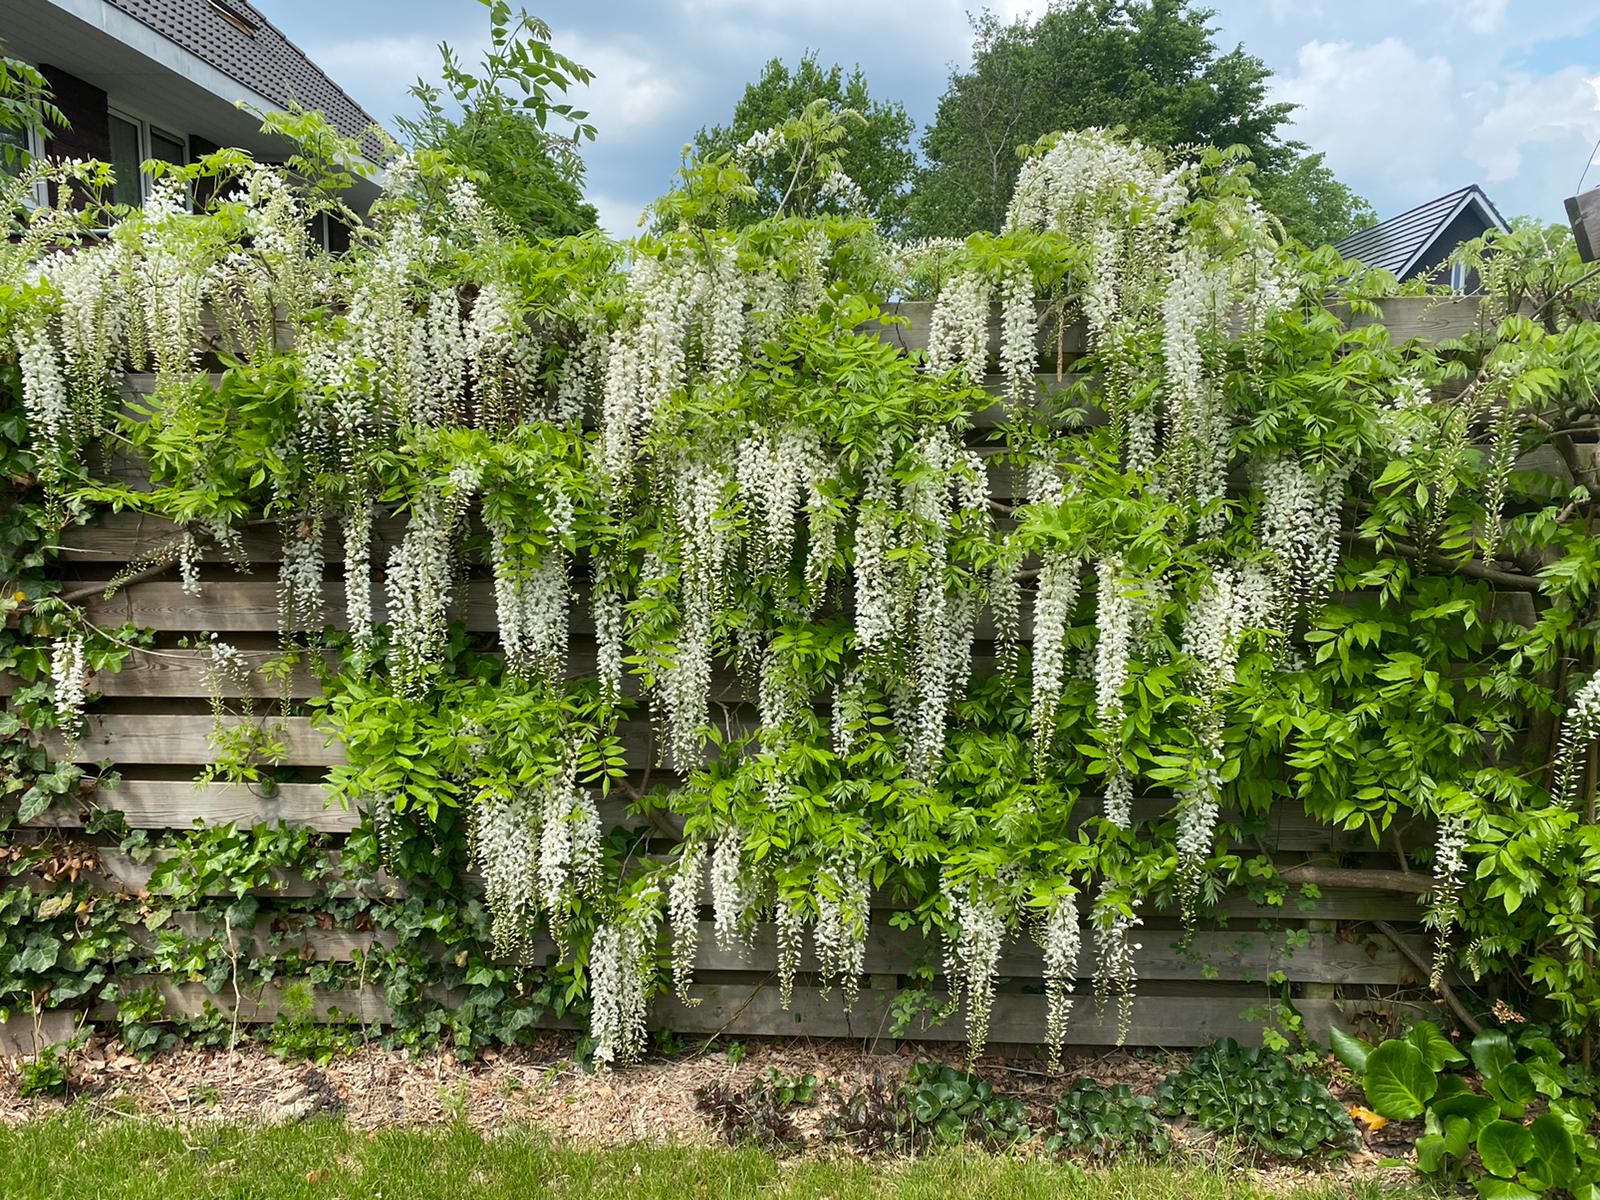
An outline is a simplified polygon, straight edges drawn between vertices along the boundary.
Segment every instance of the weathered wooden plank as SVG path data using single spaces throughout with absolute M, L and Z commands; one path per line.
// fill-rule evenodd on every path
M 269 871 L 270 885 L 250 890 L 249 894 L 260 897 L 297 898 L 317 897 L 338 898 L 366 895 L 388 898 L 401 898 L 409 894 L 409 889 L 403 881 L 380 869 L 371 881 L 363 881 L 358 885 L 336 874 L 310 880 L 302 872 L 274 868 Z M 150 891 L 152 878 L 159 866 L 180 855 L 178 851 L 159 849 L 152 851 L 143 862 L 117 849 L 106 848 L 96 851 L 99 862 L 98 877 L 109 888 L 136 894 Z M 341 857 L 339 851 L 330 851 L 327 857 L 336 867 Z M 222 890 L 214 890 L 206 894 L 223 895 Z
M 323 832 L 347 833 L 358 827 L 359 813 L 329 805 L 329 791 L 321 784 L 291 783 L 272 785 L 213 784 L 199 785 L 180 781 L 124 780 L 116 787 L 95 792 L 91 800 L 56 806 L 26 824 L 36 827 L 73 828 L 83 825 L 87 806 L 120 811 L 130 828 L 187 828 L 199 820 L 209 826 L 232 822 L 245 826 L 274 821 L 307 826 Z
M 1144 932 L 1134 953 L 1137 976 L 1143 980 L 1215 980 L 1264 982 L 1275 973 L 1292 982 L 1391 985 L 1419 982 L 1414 966 L 1384 939 L 1357 938 L 1347 942 L 1330 933 L 1298 937 L 1289 945 L 1283 932 L 1242 934 L 1197 930 L 1184 949 L 1176 932 Z M 323 929 L 303 913 L 263 918 L 250 930 L 232 932 L 240 951 L 323 960 L 346 960 L 377 945 L 394 947 L 400 939 L 393 931 Z M 927 965 L 940 972 L 944 948 L 939 938 L 925 939 L 918 931 L 897 929 L 879 921 L 869 927 L 865 963 L 866 974 L 900 976 Z M 777 969 L 776 941 L 771 925 L 758 926 L 747 946 L 718 947 L 711 922 L 699 926 L 695 962 L 697 972 L 771 972 Z M 1001 978 L 1037 982 L 1043 978 L 1042 955 L 1032 943 L 1010 938 L 998 967 Z M 175 914 L 171 922 L 191 936 L 227 936 L 225 931 L 194 913 Z M 539 963 L 558 952 L 553 941 L 541 936 L 530 946 L 529 961 Z M 798 968 L 803 973 L 815 973 L 820 967 L 808 946 Z M 1084 955 L 1078 965 L 1080 981 L 1092 979 L 1090 956 Z M 1083 945 L 1093 945 L 1092 929 L 1083 929 Z M 664 953 L 673 938 L 670 930 L 661 938 Z M 1414 947 L 1426 955 L 1426 945 L 1417 937 Z
M 1141 931 L 1134 958 L 1139 979 L 1264 981 L 1275 972 L 1294 982 L 1394 984 L 1414 979 L 1415 969 L 1386 939 L 1355 938 L 1347 942 L 1330 933 L 1295 937 L 1291 946 L 1283 933 L 1195 931 L 1185 949 L 1178 931 Z M 944 948 L 941 940 L 874 921 L 867 934 L 866 974 L 905 975 L 927 965 L 941 972 Z M 713 925 L 701 927 L 696 957 L 696 967 L 703 971 L 776 970 L 776 938 L 771 925 L 757 927 L 748 947 L 721 948 L 716 944 Z M 1037 946 L 1027 939 L 1008 938 L 999 966 L 999 976 L 1016 980 L 1038 980 L 1043 978 L 1042 956 Z M 802 973 L 819 970 L 809 946 L 799 966 Z M 1085 954 L 1078 961 L 1082 979 L 1090 977 L 1093 956 Z M 1093 945 L 1092 930 L 1083 930 L 1083 946 Z
M 167 546 L 181 531 L 181 527 L 161 517 L 132 511 L 102 513 L 90 524 L 70 527 L 62 531 L 59 544 L 60 556 L 64 561 L 101 564 L 120 564 L 134 561 L 142 555 Z M 240 550 L 250 563 L 275 566 L 283 557 L 283 540 L 276 521 L 256 521 L 239 530 Z M 372 560 L 378 563 L 386 562 L 390 549 L 402 540 L 407 524 L 405 517 L 393 516 L 374 520 L 372 528 Z M 343 541 L 339 527 L 333 527 L 325 538 L 324 557 L 330 564 L 343 562 Z M 200 558 L 203 562 L 232 563 L 235 558 L 208 538 L 202 538 Z
M 186 594 L 179 583 L 163 580 L 134 583 L 122 589 L 109 599 L 96 595 L 85 602 L 85 615 L 101 627 L 128 624 L 160 632 L 273 633 L 279 630 L 278 585 L 268 580 L 234 580 L 205 583 L 200 596 Z M 451 612 L 472 632 L 494 632 L 498 627 L 493 580 L 478 578 L 457 593 Z M 592 623 L 584 589 L 579 589 L 569 608 L 573 643 L 592 642 Z M 325 584 L 323 598 L 326 624 L 337 629 L 346 628 L 344 583 L 331 581 Z M 387 608 L 382 584 L 372 584 L 374 614 L 382 621 Z M 986 610 L 977 629 L 978 640 L 993 638 L 993 623 Z M 1031 638 L 1031 609 L 1025 605 L 1019 623 L 1019 637 Z
M 1487 311 L 1487 298 L 1479 296 L 1402 296 L 1383 299 L 1377 303 L 1381 313 L 1377 318 L 1358 313 L 1348 322 L 1353 329 L 1373 324 L 1383 324 L 1388 330 L 1392 341 L 1398 343 L 1415 338 L 1427 341 L 1440 341 L 1461 337 L 1469 333 L 1490 327 L 1491 313 Z
M 826 994 L 813 987 L 796 987 L 789 1009 L 780 1006 L 776 987 L 765 984 L 711 983 L 694 987 L 690 998 L 698 1002 L 687 1006 L 668 994 L 653 1004 L 649 1027 L 701 1035 L 853 1038 L 872 1040 L 890 1035 L 892 991 L 863 989 L 848 1012 L 837 988 Z M 1186 997 L 1138 995 L 1134 1000 L 1128 1045 L 1181 1048 L 1202 1045 L 1223 1036 L 1249 1044 L 1260 1044 L 1262 1022 L 1246 1014 L 1260 1005 L 1250 997 Z M 1045 998 L 1041 995 L 1002 994 L 995 997 L 989 1036 L 991 1043 L 1038 1045 L 1045 1034 Z M 127 988 L 154 987 L 164 1000 L 169 1016 L 199 1016 L 207 1005 L 232 1017 L 236 1010 L 232 990 L 210 993 L 203 985 L 176 982 L 161 976 L 135 976 L 123 981 Z M 391 1017 L 381 989 L 370 985 L 362 989 L 314 990 L 313 1012 L 326 1021 L 336 1012 L 343 1019 L 383 1025 Z M 1072 1046 L 1111 1046 L 1120 1041 L 1115 1003 L 1098 1015 L 1087 998 L 1079 1000 L 1067 1025 L 1066 1040 Z M 237 1019 L 244 1024 L 269 1023 L 285 1010 L 281 984 L 244 988 L 237 1001 Z M 913 1026 L 899 1036 L 912 1040 L 943 1042 L 967 1040 L 964 1023 L 958 1014 L 942 1024 Z M 1343 1011 L 1346 1001 L 1297 1001 L 1302 1013 L 1314 1008 L 1318 1024 Z M 574 1022 L 543 1014 L 533 1023 L 540 1028 L 573 1028 Z M 442 991 L 435 999 L 447 1004 L 454 998 Z M 114 1014 L 106 1005 L 101 1018 Z M 933 1005 L 944 998 L 930 994 Z
M 329 789 L 320 783 L 243 784 L 217 783 L 197 785 L 183 781 L 124 779 L 116 787 L 97 791 L 88 800 L 55 806 L 26 824 L 38 828 L 81 828 L 89 806 L 121 812 L 129 828 L 182 829 L 201 821 L 206 827 L 234 823 L 244 826 L 273 822 L 307 826 L 320 832 L 349 833 L 359 826 L 360 814 L 333 803 Z M 598 803 L 601 820 L 608 826 L 642 827 L 642 821 L 628 815 L 625 802 L 607 799 Z
M 1235 928 L 1241 933 L 1256 933 L 1259 921 L 1294 927 L 1310 920 L 1407 922 L 1420 920 L 1425 910 L 1415 895 L 1324 888 L 1316 899 L 1303 899 L 1292 890 L 1282 906 L 1259 904 L 1245 893 L 1230 893 L 1201 916 L 1240 922 Z M 382 896 L 403 897 L 409 890 L 404 882 L 380 870 L 370 887 L 359 888 L 340 879 L 307 880 L 300 872 L 274 871 L 274 886 L 253 891 L 252 895 L 297 898 L 323 895 L 340 897 L 357 894 L 358 890 Z M 155 850 L 147 861 L 139 862 L 117 849 L 99 849 L 100 875 L 110 885 L 133 893 L 147 890 L 155 867 L 176 852 Z M 873 908 L 890 912 L 895 908 L 888 896 L 880 893 L 873 896 Z M 1163 910 L 1151 910 L 1152 918 L 1176 915 Z M 339 855 L 335 850 L 328 856 L 336 863 Z
M 209 715 L 187 714 L 176 715 L 108 714 L 89 716 L 75 746 L 75 760 L 81 762 L 111 761 L 121 764 L 207 764 L 215 760 L 214 721 Z M 328 766 L 346 763 L 344 748 L 332 732 L 314 726 L 310 717 L 264 715 L 249 721 L 239 717 L 225 717 L 221 724 L 232 729 L 252 726 L 283 751 L 273 765 L 300 766 Z M 648 722 L 632 721 L 619 726 L 619 740 L 632 761 L 643 767 L 653 752 L 653 732 Z M 43 741 L 54 757 L 66 752 L 60 735 L 52 730 Z

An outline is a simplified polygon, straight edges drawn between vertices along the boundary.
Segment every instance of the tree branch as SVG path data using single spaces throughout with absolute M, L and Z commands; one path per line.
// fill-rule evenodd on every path
M 1311 884 L 1321 887 L 1348 888 L 1356 890 L 1387 891 L 1419 895 L 1431 891 L 1433 884 L 1429 878 L 1408 872 L 1380 869 L 1351 869 L 1320 866 L 1312 864 L 1300 864 L 1281 868 L 1278 873 L 1286 882 Z
M 1431 975 L 1431 967 L 1414 948 L 1388 922 L 1376 921 L 1373 925 L 1390 940 L 1401 954 L 1426 976 Z M 1441 978 L 1436 990 L 1450 1007 L 1462 1025 L 1475 1035 L 1483 1033 L 1483 1026 L 1466 1009 L 1447 982 Z

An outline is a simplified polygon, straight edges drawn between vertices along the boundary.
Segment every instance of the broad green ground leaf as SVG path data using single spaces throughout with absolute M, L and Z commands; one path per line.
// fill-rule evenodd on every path
M 1527 1128 L 1517 1123 L 1504 1120 L 1496 1120 L 1488 1125 L 1479 1135 L 1477 1145 L 1479 1156 L 1486 1170 L 1503 1179 L 1514 1178 L 1519 1168 L 1534 1156 L 1534 1138 Z
M 1466 1091 L 1443 1099 L 1434 1099 L 1429 1111 L 1444 1122 L 1457 1118 L 1465 1120 L 1470 1128 L 1469 1137 L 1474 1139 L 1483 1129 L 1500 1115 L 1499 1104 L 1493 1098 Z
M 1407 1032 L 1405 1039 L 1418 1049 L 1431 1069 L 1437 1071 L 1447 1064 L 1467 1062 L 1466 1056 L 1430 1021 L 1420 1021 Z
M 1499 1031 L 1487 1031 L 1476 1036 L 1471 1045 L 1471 1057 L 1474 1064 L 1485 1079 L 1493 1079 L 1515 1062 L 1515 1054 L 1507 1035 Z
M 1367 1062 L 1370 1052 L 1370 1047 L 1359 1039 L 1335 1025 L 1330 1028 L 1330 1038 L 1332 1050 L 1341 1063 L 1353 1071 L 1364 1075 L 1367 1068 Z
M 1559 1187 L 1569 1187 L 1575 1178 L 1577 1170 L 1573 1139 L 1562 1120 L 1554 1114 L 1546 1113 L 1533 1121 L 1529 1129 L 1534 1149 L 1534 1164 L 1538 1174 L 1552 1184 Z
M 1368 1057 L 1365 1078 L 1365 1089 L 1369 1104 L 1380 1115 L 1394 1119 L 1412 1119 L 1421 1115 L 1427 1102 L 1437 1090 L 1437 1079 L 1416 1047 L 1405 1041 L 1389 1040 L 1373 1050 Z
M 1536 1096 L 1536 1090 L 1531 1074 L 1524 1064 L 1512 1063 L 1503 1068 L 1497 1076 L 1485 1078 L 1485 1088 L 1500 1104 L 1502 1115 L 1509 1117 L 1520 1117 Z
M 1539 1194 L 1514 1181 L 1485 1176 L 1474 1180 L 1474 1186 L 1482 1200 L 1540 1200 Z

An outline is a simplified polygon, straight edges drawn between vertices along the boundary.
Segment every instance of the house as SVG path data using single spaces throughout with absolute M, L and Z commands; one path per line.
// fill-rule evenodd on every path
M 42 145 L 25 145 L 29 152 L 108 161 L 117 175 L 115 202 L 138 204 L 151 184 L 139 165 L 150 158 L 183 163 L 223 146 L 241 147 L 263 161 L 283 161 L 285 144 L 262 133 L 258 118 L 236 106 L 239 100 L 262 111 L 287 109 L 292 104 L 322 111 L 341 134 L 363 140 L 364 153 L 375 162 L 379 149 L 369 133 L 375 122 L 361 107 L 246 0 L 4 0 L 0 5 L 0 40 L 6 54 L 35 64 L 46 77 L 71 128 L 50 131 Z M 377 194 L 377 183 L 363 179 L 350 192 L 351 206 L 363 210 Z M 340 231 L 323 226 L 322 237 L 336 241 Z
M 1494 229 L 1509 233 L 1509 226 L 1480 187 L 1473 183 L 1355 233 L 1333 246 L 1344 258 L 1356 260 L 1367 266 L 1391 271 L 1400 281 L 1422 278 L 1431 283 L 1447 284 L 1460 293 L 1478 290 L 1476 272 L 1467 272 L 1459 265 L 1452 267 L 1447 260 L 1457 247 Z

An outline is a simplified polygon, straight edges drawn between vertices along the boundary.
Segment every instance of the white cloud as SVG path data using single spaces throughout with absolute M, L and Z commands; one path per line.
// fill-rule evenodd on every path
M 1300 47 L 1295 71 L 1277 77 L 1273 98 L 1296 104 L 1294 135 L 1327 154 L 1329 164 L 1340 177 L 1360 179 L 1366 189 L 1421 200 L 1464 181 L 1454 179 L 1463 127 L 1453 68 L 1443 56 L 1422 56 L 1398 38 L 1390 37 L 1368 45 L 1313 40 Z
M 671 57 L 663 54 L 646 57 L 616 43 L 589 39 L 578 34 L 557 30 L 553 42 L 562 52 L 594 73 L 592 84 L 570 90 L 567 100 L 588 113 L 600 136 L 610 141 L 624 142 L 677 117 L 691 88 L 688 73 L 671 65 Z
M 1468 28 L 1476 33 L 1485 34 L 1497 32 L 1503 26 L 1509 0 L 1423 0 L 1428 6 L 1445 9 L 1464 20 Z
M 603 193 L 592 193 L 587 196 L 588 201 L 594 205 L 597 213 L 597 222 L 601 230 L 613 238 L 624 239 L 633 237 L 639 233 L 638 223 L 646 205 L 638 201 Z
M 1513 76 L 1499 88 L 1499 95 L 1473 128 L 1467 148 L 1472 160 L 1484 168 L 1489 182 L 1512 179 L 1522 171 L 1524 148 L 1545 143 L 1568 143 L 1583 150 L 1573 149 L 1574 158 L 1589 148 L 1600 134 L 1600 114 L 1596 105 L 1596 82 L 1580 69 L 1572 66 L 1548 77 Z

